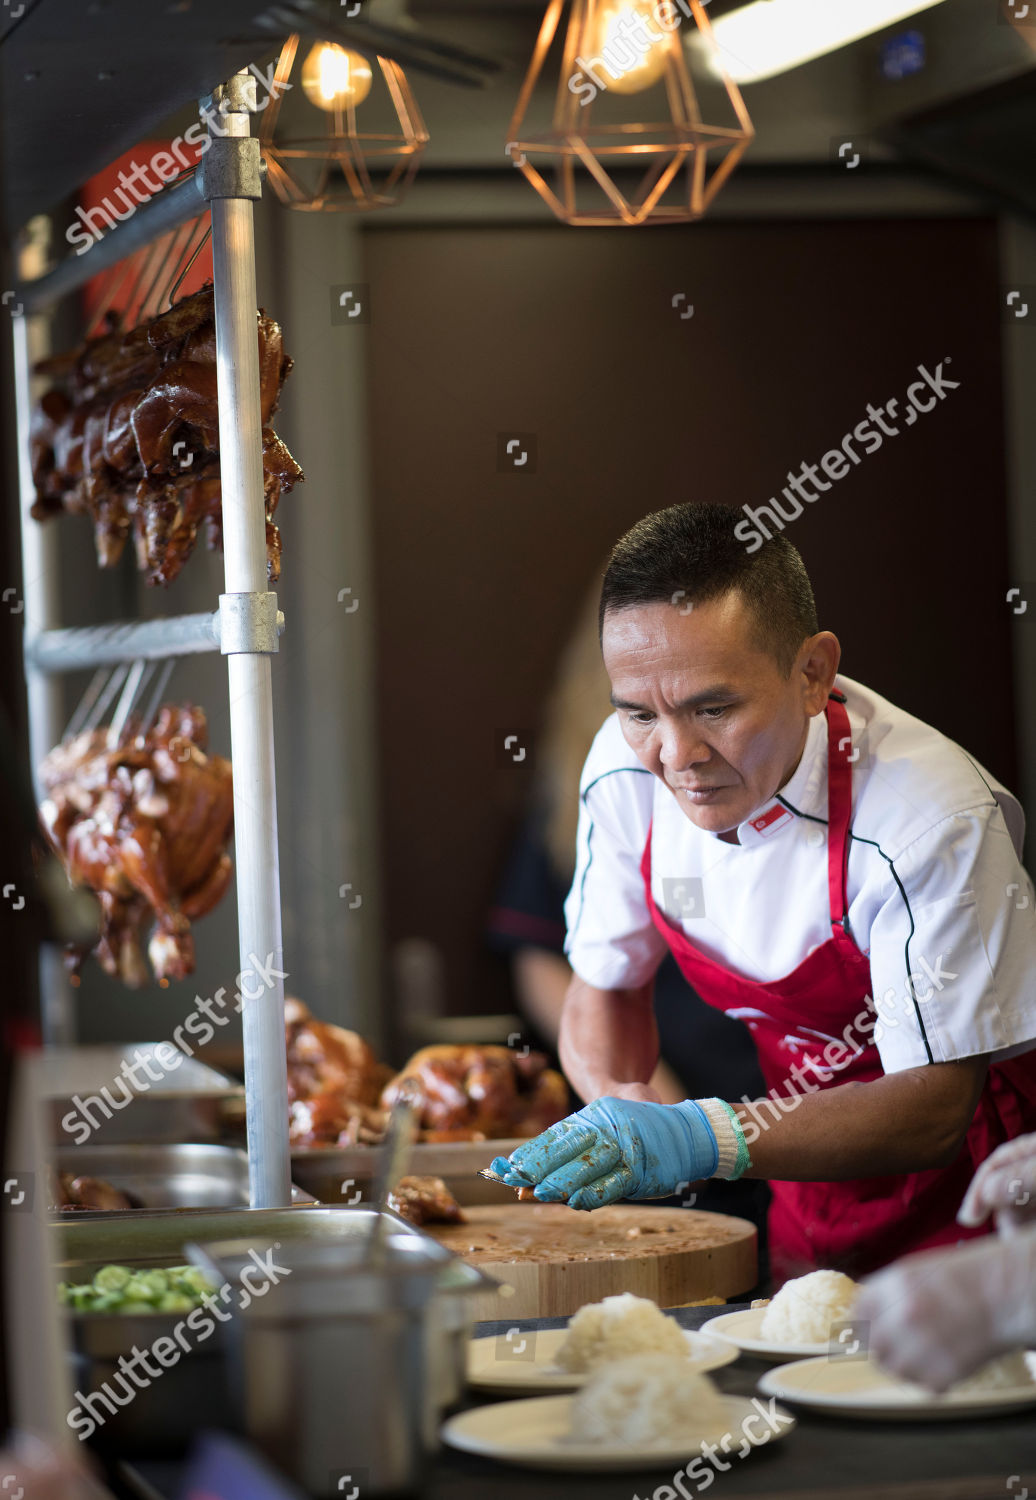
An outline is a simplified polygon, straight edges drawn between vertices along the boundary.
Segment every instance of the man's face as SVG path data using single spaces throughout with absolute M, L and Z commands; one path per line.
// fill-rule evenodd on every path
M 603 628 L 603 655 L 624 736 L 642 764 L 669 787 L 685 815 L 700 828 L 718 835 L 733 830 L 787 781 L 802 756 L 809 718 L 822 710 L 837 663 L 837 642 L 827 632 L 811 640 L 820 644 L 821 670 L 816 670 L 815 651 L 805 643 L 790 677 L 783 677 L 775 657 L 757 644 L 751 615 L 739 593 L 732 592 L 686 611 L 663 602 L 608 611 Z

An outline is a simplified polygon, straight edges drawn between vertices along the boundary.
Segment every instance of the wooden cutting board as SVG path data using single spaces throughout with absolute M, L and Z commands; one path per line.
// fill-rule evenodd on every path
M 664 1308 L 712 1297 L 727 1299 L 749 1290 L 757 1280 L 757 1236 L 755 1226 L 741 1218 L 689 1209 L 631 1205 L 610 1206 L 589 1212 L 573 1210 L 562 1204 L 511 1203 L 506 1205 L 465 1207 L 465 1224 L 427 1226 L 427 1231 L 456 1254 L 513 1289 L 477 1295 L 477 1320 L 569 1316 L 585 1303 L 626 1291 L 651 1298 Z

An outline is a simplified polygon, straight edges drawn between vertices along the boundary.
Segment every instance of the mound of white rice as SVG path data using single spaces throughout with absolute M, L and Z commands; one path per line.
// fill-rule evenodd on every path
M 992 1359 L 970 1375 L 952 1384 L 941 1396 L 944 1400 L 959 1396 L 968 1396 L 988 1392 L 1036 1385 L 1036 1354 L 1019 1350 Z M 932 1392 L 920 1382 L 906 1379 L 889 1371 L 885 1371 L 889 1378 L 925 1399 L 931 1399 Z
M 606 1297 L 601 1302 L 586 1304 L 574 1314 L 568 1325 L 568 1333 L 556 1356 L 556 1363 L 565 1370 L 584 1372 L 614 1360 L 642 1354 L 665 1354 L 675 1358 L 687 1358 L 689 1349 L 681 1328 L 649 1299 L 627 1293 Z
M 760 1325 L 760 1337 L 774 1341 L 798 1344 L 828 1342 L 832 1323 L 849 1321 L 858 1286 L 852 1278 L 833 1270 L 819 1270 L 786 1282 L 775 1295 L 766 1310 Z
M 1033 1369 L 1034 1357 L 1028 1355 L 1021 1349 L 992 1360 L 964 1379 L 954 1383 L 950 1390 L 954 1394 L 974 1393 L 1016 1386 L 1032 1386 L 1035 1382 Z
M 613 1363 L 594 1372 L 573 1398 L 571 1413 L 571 1437 L 580 1442 L 638 1446 L 694 1440 L 720 1441 L 731 1425 L 723 1400 L 706 1374 L 697 1373 L 685 1358 L 662 1354 L 642 1354 Z

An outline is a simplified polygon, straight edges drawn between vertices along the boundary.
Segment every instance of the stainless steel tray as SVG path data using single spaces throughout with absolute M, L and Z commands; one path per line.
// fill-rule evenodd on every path
M 486 1181 L 477 1174 L 497 1156 L 509 1154 L 524 1142 L 520 1137 L 475 1142 L 419 1143 L 412 1147 L 404 1170 L 407 1174 L 428 1175 L 442 1178 L 460 1205 L 492 1204 L 504 1201 L 499 1185 Z M 323 1203 L 357 1203 L 370 1197 L 379 1147 L 357 1145 L 346 1147 L 292 1149 L 292 1179 Z
M 69 1216 L 54 1224 L 56 1273 L 60 1281 L 87 1281 L 104 1265 L 115 1263 L 138 1269 L 184 1263 L 186 1244 L 248 1238 L 260 1247 L 297 1241 L 326 1245 L 351 1242 L 369 1234 L 375 1211 L 302 1205 L 285 1209 L 152 1212 Z M 225 1324 L 217 1324 L 214 1333 L 103 1422 L 91 1440 L 99 1447 L 127 1456 L 162 1456 L 182 1453 L 201 1427 L 234 1427 L 234 1414 L 228 1392 Z M 139 1316 L 95 1313 L 69 1315 L 76 1400 L 97 1392 L 117 1374 L 119 1356 L 130 1356 L 134 1345 L 146 1350 L 162 1335 L 170 1337 L 183 1315 L 157 1313 Z M 451 1334 L 455 1372 L 474 1313 L 475 1294 L 497 1283 L 452 1255 L 438 1276 L 436 1304 L 443 1329 Z M 391 1234 L 425 1242 L 430 1238 L 392 1213 L 387 1216 Z
M 250 1200 L 248 1153 L 237 1147 L 209 1143 L 184 1144 L 96 1144 L 56 1148 L 50 1162 L 57 1171 L 100 1178 L 135 1198 L 142 1209 L 248 1209 Z M 75 1219 L 109 1214 L 118 1210 L 74 1210 Z M 311 1195 L 293 1186 L 293 1202 L 313 1202 Z
M 227 1076 L 180 1052 L 181 1062 L 170 1070 L 163 1066 L 164 1048 L 177 1052 L 171 1043 L 143 1042 L 117 1045 L 47 1049 L 42 1058 L 43 1093 L 48 1102 L 51 1138 L 56 1145 L 205 1142 L 225 1140 L 234 1134 L 228 1121 L 240 1118 L 245 1090 Z M 142 1088 L 134 1089 L 122 1070 L 135 1064 L 143 1073 Z M 137 1058 L 142 1056 L 149 1061 L 152 1078 Z

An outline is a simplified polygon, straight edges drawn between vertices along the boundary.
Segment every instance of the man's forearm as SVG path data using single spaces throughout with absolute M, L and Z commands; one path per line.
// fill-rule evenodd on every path
M 741 1120 L 753 1165 L 746 1176 L 793 1181 L 829 1181 L 912 1172 L 945 1165 L 954 1157 L 972 1118 L 986 1074 L 984 1057 L 914 1068 L 867 1083 L 851 1083 L 811 1093 L 804 1089 L 781 1100 L 767 1099 L 733 1106 Z
M 589 985 L 574 974 L 567 993 L 560 1026 L 559 1055 L 567 1078 L 585 1102 L 607 1093 L 611 1083 L 648 1083 L 657 1062 L 659 1046 L 653 1006 L 653 984 L 634 990 L 601 990 Z

